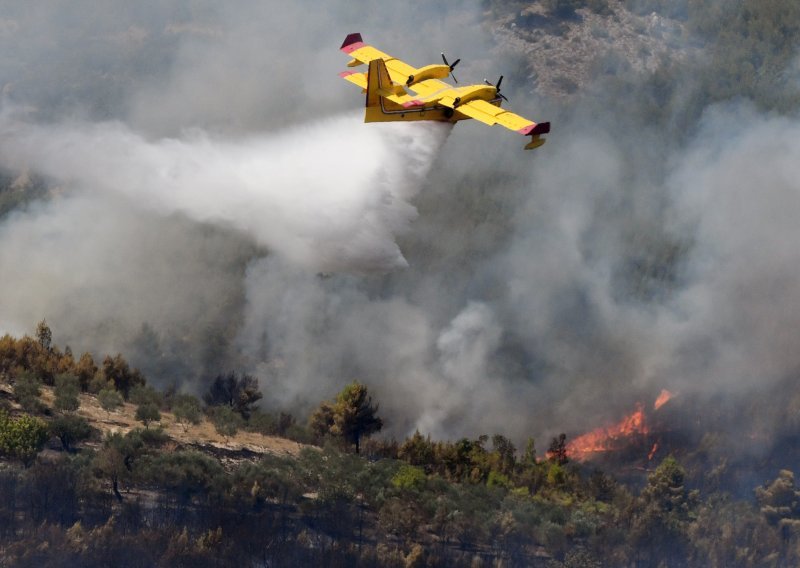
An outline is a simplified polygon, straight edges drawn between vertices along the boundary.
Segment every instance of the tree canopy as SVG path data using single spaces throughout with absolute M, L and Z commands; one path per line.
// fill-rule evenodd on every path
M 258 378 L 247 374 L 240 375 L 232 371 L 226 374 L 217 375 L 211 384 L 208 390 L 203 396 L 204 402 L 210 406 L 227 406 L 245 418 L 249 417 L 255 405 L 263 396 L 259 389 Z
M 377 416 L 378 405 L 373 403 L 366 386 L 358 382 L 354 381 L 342 389 L 333 402 L 324 401 L 311 416 L 309 426 L 314 433 L 319 436 L 330 434 L 338 437 L 355 447 L 355 452 L 360 454 L 360 443 L 363 438 L 381 430 L 383 426 L 383 420 Z

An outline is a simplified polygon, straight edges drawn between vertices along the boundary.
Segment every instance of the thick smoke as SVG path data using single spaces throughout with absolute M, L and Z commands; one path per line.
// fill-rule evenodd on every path
M 765 118 L 748 104 L 710 106 L 689 146 L 664 158 L 674 169 L 654 191 L 645 184 L 630 186 L 619 147 L 603 136 L 577 136 L 552 151 L 551 161 L 534 172 L 537 187 L 550 188 L 531 196 L 528 207 L 520 210 L 519 221 L 530 220 L 523 230 L 517 231 L 503 264 L 509 283 L 507 328 L 533 340 L 547 367 L 539 384 L 556 408 L 546 410 L 557 420 L 586 427 L 598 419 L 598 407 L 618 409 L 662 387 L 688 396 L 745 395 L 769 389 L 792 376 L 800 364 L 794 334 L 800 313 L 797 309 L 797 225 L 793 216 L 800 194 L 798 179 L 798 121 L 787 118 Z M 642 269 L 650 254 L 653 262 L 671 258 L 669 275 Z M 625 195 L 631 189 L 644 192 L 646 197 Z
M 182 139 L 147 140 L 119 123 L 47 126 L 10 125 L 2 130 L 3 155 L 7 165 L 20 164 L 79 189 L 125 196 L 135 205 L 166 215 L 181 213 L 194 220 L 230 226 L 251 236 L 257 243 L 296 262 L 318 270 L 388 271 L 407 265 L 394 239 L 407 230 L 416 210 L 407 201 L 416 194 L 450 126 L 436 123 L 400 124 L 388 131 L 383 124 L 374 129 L 359 128 L 360 117 L 329 118 L 272 135 L 233 141 L 214 140 L 202 133 Z M 346 164 L 357 155 L 360 167 L 348 168 Z
M 667 365 L 670 374 L 679 376 L 684 386 L 699 385 L 706 389 L 744 392 L 770 386 L 774 381 L 794 376 L 799 364 L 796 332 L 800 323 L 798 278 L 800 230 L 796 217 L 800 201 L 800 120 L 764 116 L 745 103 L 715 107 L 707 111 L 701 132 L 685 154 L 679 169 L 670 181 L 680 207 L 675 216 L 683 225 L 694 224 L 696 244 L 686 286 L 677 298 L 680 311 L 675 318 L 676 356 Z
M 452 58 L 463 57 L 458 80 L 476 83 L 507 62 L 490 51 L 478 3 L 395 8 L 302 2 L 259 7 L 237 2 L 226 9 L 178 2 L 143 5 L 112 4 L 89 23 L 59 11 L 9 11 L 0 38 L 21 63 L 2 67 L 6 106 L 0 150 L 5 167 L 47 177 L 53 195 L 0 219 L 0 331 L 23 333 L 47 316 L 57 342 L 99 352 L 124 351 L 160 385 L 176 382 L 199 391 L 209 375 L 235 367 L 260 376 L 267 406 L 305 411 L 356 378 L 372 388 L 391 433 L 402 437 L 416 428 L 440 437 L 500 432 L 517 439 L 593 427 L 665 387 L 683 394 L 739 393 L 780 383 L 800 366 L 794 337 L 800 318 L 796 268 L 799 124 L 790 118 L 766 118 L 746 104 L 713 106 L 687 143 L 676 149 L 654 128 L 605 115 L 609 107 L 579 98 L 574 108 L 538 98 L 505 79 L 514 111 L 555 122 L 548 144 L 531 155 L 513 135 L 463 123 L 448 139 L 448 126 L 417 124 L 363 125 L 353 109 L 363 102 L 358 90 L 335 76 L 347 60 L 336 50 L 345 34 L 357 30 L 385 50 L 419 65 L 434 61 L 443 47 Z M 59 80 L 30 69 L 54 70 Z

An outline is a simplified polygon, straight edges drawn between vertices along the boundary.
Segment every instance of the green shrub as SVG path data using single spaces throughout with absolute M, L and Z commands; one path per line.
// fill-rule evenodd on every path
M 80 404 L 78 396 L 80 389 L 79 379 L 75 376 L 68 374 L 60 374 L 55 377 L 55 383 L 54 392 L 55 398 L 54 405 L 57 410 L 64 412 L 74 412 L 79 408 Z
M 175 395 L 172 404 L 172 411 L 177 422 L 183 425 L 185 431 L 189 424 L 199 424 L 202 419 L 202 412 L 199 400 L 194 396 L 186 394 Z
M 150 422 L 155 422 L 160 421 L 161 415 L 156 405 L 151 402 L 147 402 L 139 405 L 136 410 L 135 419 L 141 422 L 148 428 Z
M 97 398 L 102 408 L 109 414 L 118 408 L 123 405 L 123 399 L 121 394 L 113 388 L 105 388 L 98 392 Z
M 507 489 L 511 489 L 513 485 L 507 475 L 505 475 L 496 471 L 492 470 L 489 474 L 487 481 L 487 487 L 498 487 Z
M 425 484 L 427 477 L 422 468 L 405 464 L 403 464 L 391 480 L 393 486 L 402 489 L 411 489 L 418 490 L 422 488 Z
M 235 435 L 243 424 L 242 416 L 227 406 L 221 406 L 214 409 L 212 421 L 218 434 L 228 438 Z
M 51 434 L 59 438 L 65 451 L 70 451 L 74 443 L 87 439 L 91 436 L 92 429 L 87 420 L 83 417 L 72 415 L 63 415 L 58 417 L 50 423 L 50 430 Z
M 26 371 L 20 374 L 17 378 L 14 385 L 14 394 L 23 409 L 30 412 L 43 412 L 44 406 L 40 399 L 42 383 L 34 374 Z
M 0 453 L 6 456 L 21 460 L 26 467 L 31 464 L 49 438 L 49 433 L 47 425 L 44 421 L 26 414 L 14 419 L 10 418 L 6 412 L 0 410 Z

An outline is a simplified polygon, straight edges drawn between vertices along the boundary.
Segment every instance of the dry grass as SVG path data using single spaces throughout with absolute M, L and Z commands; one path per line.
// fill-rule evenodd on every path
M 288 439 L 251 432 L 241 431 L 227 440 L 217 433 L 212 423 L 205 419 L 196 425 L 183 425 L 177 422 L 172 413 L 161 411 L 160 425 L 166 434 L 178 444 L 207 446 L 230 451 L 248 450 L 255 453 L 279 455 L 296 457 L 302 448 L 302 444 Z M 83 393 L 80 397 L 80 409 L 76 412 L 105 434 L 115 432 L 124 433 L 143 425 L 135 419 L 136 406 L 128 403 L 110 413 L 102 409 L 96 397 Z
M 241 431 L 227 439 L 217 433 L 212 423 L 204 419 L 197 425 L 183 425 L 177 422 L 173 413 L 161 411 L 161 421 L 154 425 L 160 425 L 176 445 L 191 445 L 232 452 L 247 451 L 259 454 L 267 454 L 296 457 L 305 445 L 288 439 L 251 432 Z M 88 394 L 79 394 L 80 406 L 76 413 L 87 419 L 92 426 L 102 432 L 103 436 L 117 432 L 124 434 L 135 428 L 143 427 L 142 423 L 135 419 L 136 404 L 126 403 L 111 413 L 103 410 L 95 396 Z M 52 409 L 54 399 L 52 389 L 48 387 L 42 387 L 41 401 Z M 0 389 L 11 395 L 12 390 L 9 385 L 3 384 Z M 17 403 L 12 403 L 12 407 L 18 408 Z

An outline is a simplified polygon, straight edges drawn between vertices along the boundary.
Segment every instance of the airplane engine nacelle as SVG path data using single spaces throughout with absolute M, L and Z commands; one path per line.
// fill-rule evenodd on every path
M 434 64 L 420 68 L 414 75 L 410 75 L 406 84 L 408 86 L 415 84 L 428 79 L 446 79 L 450 73 L 450 68 L 448 65 Z

